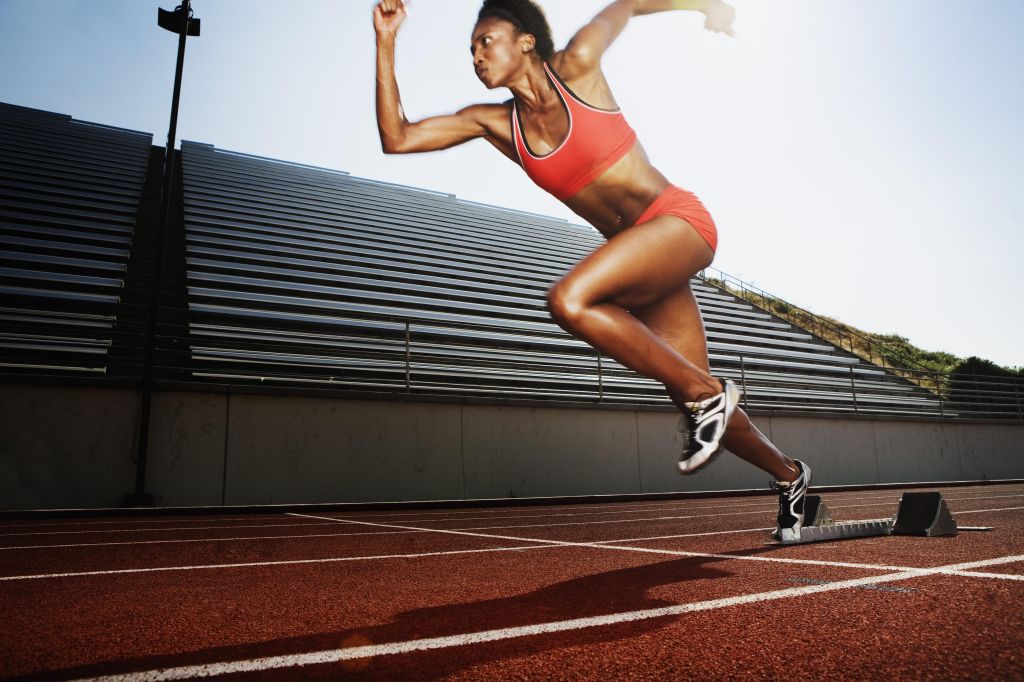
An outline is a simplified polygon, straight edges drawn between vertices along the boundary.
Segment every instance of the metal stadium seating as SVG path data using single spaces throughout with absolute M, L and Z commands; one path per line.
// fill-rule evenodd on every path
M 603 240 L 596 231 L 559 220 L 456 200 L 455 196 L 351 177 L 344 173 L 218 150 L 211 146 L 185 142 L 182 155 L 193 378 L 229 383 L 298 384 L 421 393 L 637 403 L 668 403 L 663 387 L 628 370 L 562 331 L 548 317 L 543 296 L 549 286 Z M 940 407 L 934 395 L 834 347 L 696 278 L 692 283 L 705 317 L 712 368 L 744 385 L 750 408 L 877 413 L 939 414 Z
M 149 134 L 72 120 L 68 117 L 0 103 L 0 333 L 0 369 L 48 374 L 105 375 L 111 363 L 140 364 L 138 315 L 145 313 L 123 296 L 135 223 L 153 139 Z
M 624 368 L 554 325 L 546 311 L 545 294 L 550 285 L 603 240 L 593 229 L 534 214 L 458 200 L 452 195 L 353 177 L 342 172 L 215 149 L 210 145 L 183 141 L 163 255 L 154 373 L 157 386 L 241 390 L 258 386 L 283 390 L 328 390 L 353 394 L 407 394 L 442 400 L 519 400 L 630 405 L 669 405 L 663 387 Z M 0 104 L 0 376 L 5 380 L 140 381 L 156 255 L 162 151 L 147 134 L 72 120 L 67 116 Z M 956 417 L 955 405 L 881 367 L 872 365 L 696 277 L 692 284 L 704 316 L 713 371 L 742 385 L 747 407 L 754 411 L 930 417 Z M 1021 403 L 993 397 L 1015 419 Z

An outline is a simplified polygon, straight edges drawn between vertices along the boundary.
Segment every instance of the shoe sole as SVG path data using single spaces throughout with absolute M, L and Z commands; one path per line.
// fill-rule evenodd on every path
M 721 437 L 715 450 L 703 456 L 696 456 L 685 461 L 678 461 L 677 466 L 680 473 L 684 475 L 691 475 L 707 465 L 716 458 L 724 448 L 720 443 Z M 739 400 L 739 392 L 733 381 L 723 381 L 725 387 L 726 401 L 725 415 L 724 419 L 726 427 L 722 434 L 723 438 Z M 677 431 L 684 432 L 685 417 L 681 417 L 677 425 Z

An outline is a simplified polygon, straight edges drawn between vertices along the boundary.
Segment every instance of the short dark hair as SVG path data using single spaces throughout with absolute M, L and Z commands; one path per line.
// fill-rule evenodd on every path
M 484 0 L 477 19 L 478 22 L 485 18 L 496 18 L 506 20 L 513 24 L 518 32 L 530 34 L 535 37 L 535 50 L 544 61 L 548 61 L 554 53 L 554 44 L 550 29 L 543 11 L 533 0 Z

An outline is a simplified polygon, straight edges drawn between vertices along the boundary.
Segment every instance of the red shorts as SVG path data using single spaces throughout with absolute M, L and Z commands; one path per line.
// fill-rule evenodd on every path
M 644 211 L 634 224 L 639 224 L 652 219 L 657 216 L 668 214 L 677 216 L 688 222 L 711 247 L 713 251 L 717 249 L 717 230 L 714 222 L 709 213 L 700 201 L 693 193 L 673 185 L 669 185 Z

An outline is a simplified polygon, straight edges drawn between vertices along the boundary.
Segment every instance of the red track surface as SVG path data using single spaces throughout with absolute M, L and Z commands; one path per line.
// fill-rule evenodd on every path
M 960 526 L 995 526 L 995 531 L 944 538 L 885 537 L 788 547 L 766 545 L 774 514 L 772 498 L 729 498 L 592 505 L 338 514 L 229 516 L 0 522 L 0 676 L 65 680 L 127 673 L 133 679 L 157 679 L 162 669 L 184 678 L 211 673 L 246 679 L 657 679 L 699 677 L 1023 679 L 1024 668 L 1024 485 L 1001 485 L 942 489 Z M 901 491 L 889 490 L 825 494 L 836 520 L 875 519 L 893 515 Z M 953 566 L 945 573 L 907 570 Z

